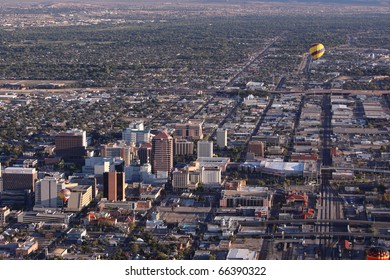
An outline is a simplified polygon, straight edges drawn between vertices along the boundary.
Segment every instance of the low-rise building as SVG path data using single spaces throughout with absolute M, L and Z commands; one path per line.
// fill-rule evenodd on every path
M 23 223 L 37 223 L 41 222 L 54 223 L 60 223 L 69 224 L 69 221 L 73 214 L 64 213 L 53 211 L 38 212 L 36 211 L 30 211 L 28 212 L 22 212 L 17 215 L 17 218 L 18 222 Z
M 157 199 L 160 195 L 162 190 L 162 187 L 153 187 L 152 185 L 148 184 L 142 184 L 140 188 L 140 199 L 143 200 L 153 200 Z
M 256 207 L 262 207 L 260 206 L 271 207 L 272 196 L 267 188 L 255 187 L 257 188 L 251 187 L 246 187 L 239 190 L 222 190 L 221 195 L 220 203 L 220 207 L 225 208 L 225 207 L 230 208 L 249 206 Z
M 254 260 L 258 259 L 258 254 L 256 251 L 252 251 L 248 249 L 230 249 L 229 251 L 226 259 L 229 260 Z
M 72 228 L 66 233 L 67 235 L 67 239 L 74 240 L 81 239 L 81 238 L 86 236 L 87 234 L 87 233 L 86 229 L 82 228 Z
M 16 249 L 15 253 L 16 257 L 25 256 L 26 256 L 38 250 L 38 242 L 36 241 L 33 238 L 21 244 L 19 248 Z

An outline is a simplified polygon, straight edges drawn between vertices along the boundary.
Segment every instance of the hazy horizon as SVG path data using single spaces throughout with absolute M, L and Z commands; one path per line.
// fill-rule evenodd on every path
M 131 5 L 156 4 L 174 4 L 183 5 L 187 3 L 197 3 L 208 4 L 206 3 L 214 4 L 218 3 L 225 4 L 231 4 L 238 5 L 236 4 L 270 3 L 274 2 L 275 3 L 312 3 L 312 4 L 316 3 L 329 4 L 329 3 L 336 4 L 349 4 L 372 5 L 382 5 L 386 6 L 390 5 L 390 0 L 318 0 L 314 1 L 306 0 L 183 0 L 114 0 L 77 0 L 79 1 L 71 0 L 21 0 L 17 2 L 10 0 L 5 0 L 1 1 L 0 6 L 15 6 L 38 5 L 47 5 L 64 3 L 85 4 L 108 5 L 116 4 L 123 6 Z

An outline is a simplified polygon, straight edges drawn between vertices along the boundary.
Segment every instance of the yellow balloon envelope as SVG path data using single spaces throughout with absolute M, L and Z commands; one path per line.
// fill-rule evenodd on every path
M 71 192 L 69 189 L 62 189 L 59 193 L 58 197 L 64 201 L 62 202 L 65 202 L 70 198 Z
M 313 44 L 310 48 L 309 51 L 311 55 L 314 60 L 318 59 L 324 54 L 325 50 L 324 45 L 320 43 L 315 43 L 317 44 Z

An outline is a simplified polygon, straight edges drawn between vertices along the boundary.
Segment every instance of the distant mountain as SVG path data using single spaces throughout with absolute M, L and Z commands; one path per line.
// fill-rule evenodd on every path
M 128 6 L 137 5 L 141 5 L 145 4 L 149 6 L 156 4 L 169 4 L 167 3 L 175 4 L 196 3 L 200 3 L 204 4 L 208 3 L 213 4 L 213 3 L 236 4 L 265 3 L 308 3 L 313 4 L 317 3 L 328 4 L 350 4 L 371 5 L 369 6 L 377 5 L 381 5 L 390 6 L 390 0 L 17 0 L 19 1 L 11 0 L 0 0 L 0 7 L 9 5 L 16 6 L 30 5 L 39 4 L 48 5 L 60 3 L 82 3 L 95 4 L 99 5 L 102 4 L 115 5 L 115 4 Z

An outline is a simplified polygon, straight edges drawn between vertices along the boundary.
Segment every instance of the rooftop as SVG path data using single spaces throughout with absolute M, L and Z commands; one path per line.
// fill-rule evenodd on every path
M 12 167 L 8 167 L 2 172 L 5 174 L 33 174 L 37 173 L 36 169 L 34 168 L 30 168 Z
M 227 260 L 255 260 L 256 258 L 256 253 L 255 251 L 251 251 L 247 249 L 231 249 L 228 254 L 227 256 Z
M 172 139 L 172 138 L 169 134 L 164 131 L 160 132 L 153 138 L 158 139 Z
M 273 162 L 267 161 L 265 164 L 265 168 L 276 170 L 285 171 L 303 171 L 304 167 L 304 164 L 299 162 Z

